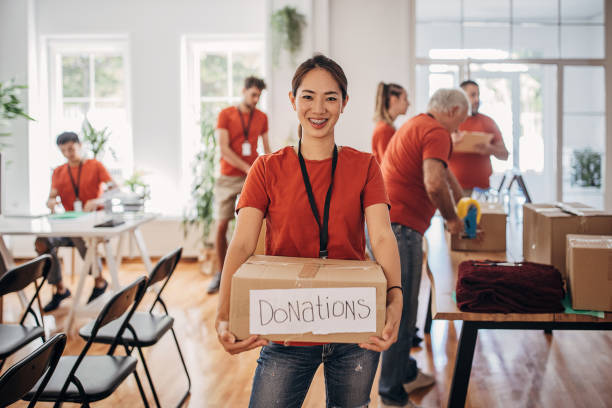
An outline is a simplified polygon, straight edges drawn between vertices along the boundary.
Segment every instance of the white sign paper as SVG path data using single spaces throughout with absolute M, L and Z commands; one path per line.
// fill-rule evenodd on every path
M 290 289 L 250 290 L 250 334 L 294 334 L 311 332 L 315 334 L 370 332 L 376 332 L 376 287 L 352 287 L 350 288 L 314 288 Z

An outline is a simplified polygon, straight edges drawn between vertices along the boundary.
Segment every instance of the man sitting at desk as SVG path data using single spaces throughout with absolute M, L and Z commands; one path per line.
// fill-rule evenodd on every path
M 52 176 L 51 191 L 46 205 L 54 214 L 58 195 L 65 211 L 85 212 L 96 211 L 103 203 L 101 196 L 105 187 L 109 189 L 115 188 L 116 185 L 103 164 L 94 159 L 83 158 L 81 154 L 81 144 L 76 132 L 64 132 L 57 137 L 57 145 L 68 162 L 54 169 Z M 38 237 L 35 242 L 36 251 L 40 254 L 49 253 L 53 259 L 53 263 L 48 275 L 48 282 L 55 286 L 55 292 L 51 300 L 44 308 L 44 312 L 50 312 L 58 308 L 61 301 L 70 296 L 70 290 L 63 285 L 60 265 L 57 255 L 57 248 L 62 246 L 71 247 L 76 247 L 83 259 L 87 250 L 85 243 L 81 238 L 71 237 Z M 106 289 L 108 285 L 107 281 L 99 274 L 95 279 L 95 285 L 88 302 L 100 296 Z M 102 266 L 98 257 L 98 267 L 101 274 Z

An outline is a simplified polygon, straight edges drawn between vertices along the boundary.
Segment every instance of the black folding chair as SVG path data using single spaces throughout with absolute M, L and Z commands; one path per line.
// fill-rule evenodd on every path
M 161 297 L 162 292 L 166 286 L 182 254 L 182 248 L 178 248 L 160 259 L 149 276 L 148 287 L 158 282 L 164 281 L 148 311 L 149 312 L 135 312 L 129 320 L 136 333 L 135 337 L 131 332 L 125 331 L 120 339 L 132 349 L 137 348 L 157 406 L 161 405 L 142 351 L 142 347 L 148 347 L 157 343 L 167 331 L 171 331 L 188 381 L 188 388 L 176 407 L 182 406 L 190 393 L 191 381 L 173 326 L 174 319 L 168 313 L 166 305 Z M 121 324 L 124 319 L 120 319 L 102 328 L 94 337 L 91 323 L 85 326 L 78 332 L 85 341 L 95 337 L 94 342 L 109 344 L 113 341 Z M 152 311 L 159 302 L 166 314 L 156 314 Z
M 40 337 L 44 343 L 45 338 L 42 314 L 39 318 L 32 307 L 35 300 L 38 300 L 39 311 L 43 310 L 40 305 L 39 292 L 45 281 L 53 259 L 48 255 L 43 255 L 31 261 L 10 270 L 0 277 L 0 296 L 20 291 L 33 284 L 35 288 L 34 294 L 30 300 L 18 324 L 0 324 L 0 371 L 6 359 L 6 358 L 32 341 Z M 25 319 L 30 313 L 34 318 L 36 326 L 28 326 L 24 325 Z M 41 278 L 40 284 L 36 281 Z
M 55 371 L 44 389 L 41 381 L 23 397 L 30 402 L 39 392 L 39 401 L 54 402 L 56 408 L 63 402 L 81 403 L 82 407 L 89 407 L 89 403 L 104 399 L 113 393 L 116 389 L 130 374 L 134 375 L 145 407 L 149 407 L 142 385 L 136 371 L 137 359 L 131 356 L 128 347 L 124 345 L 127 355 L 123 356 L 113 355 L 116 348 L 120 343 L 120 337 L 124 330 L 134 330 L 124 319 L 106 355 L 99 355 L 89 356 L 87 353 L 93 342 L 89 339 L 78 356 L 65 356 L 61 357 Z M 144 294 L 147 278 L 142 276 L 133 283 L 116 293 L 105 305 L 93 324 L 92 332 L 93 338 L 102 327 L 117 319 L 127 312 L 127 316 L 131 316 Z
M 44 389 L 55 369 L 66 344 L 66 335 L 62 333 L 56 335 L 30 354 L 9 368 L 0 378 L 0 407 L 5 407 L 19 400 L 44 376 L 41 382 L 40 390 Z M 35 394 L 27 408 L 33 408 L 38 400 L 38 394 Z

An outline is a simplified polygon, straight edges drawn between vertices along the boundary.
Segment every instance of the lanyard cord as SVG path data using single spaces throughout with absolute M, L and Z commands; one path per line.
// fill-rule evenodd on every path
M 239 108 L 238 106 L 237 108 L 242 127 L 244 135 L 245 141 L 248 141 L 248 137 L 253 117 L 254 112 L 255 108 L 251 109 L 247 126 L 245 127 L 244 119 L 243 118 L 242 113 Z
M 320 246 L 319 255 L 320 258 L 328 258 L 328 252 L 327 248 L 328 244 L 328 232 L 329 212 L 335 171 L 336 169 L 338 157 L 338 150 L 336 145 L 334 145 L 331 174 L 331 181 L 325 198 L 323 222 L 321 225 L 320 216 L 316 204 L 311 184 L 309 178 L 304 159 L 301 153 L 301 138 L 298 143 L 298 157 L 305 187 L 308 197 L 311 209 L 319 227 Z
M 73 177 L 70 167 L 69 163 L 66 164 L 70 180 L 74 190 L 76 199 L 80 200 L 79 196 L 80 184 L 82 168 L 83 162 L 81 161 L 80 160 L 76 184 Z

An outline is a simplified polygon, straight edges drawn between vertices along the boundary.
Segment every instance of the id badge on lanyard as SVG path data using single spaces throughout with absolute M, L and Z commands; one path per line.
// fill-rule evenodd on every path
M 251 145 L 248 141 L 244 141 L 242 145 L 242 155 L 243 157 L 247 157 L 251 156 Z
M 73 207 L 75 212 L 82 212 L 83 210 L 83 206 L 82 201 L 81 201 L 78 199 L 76 199 L 73 204 Z

